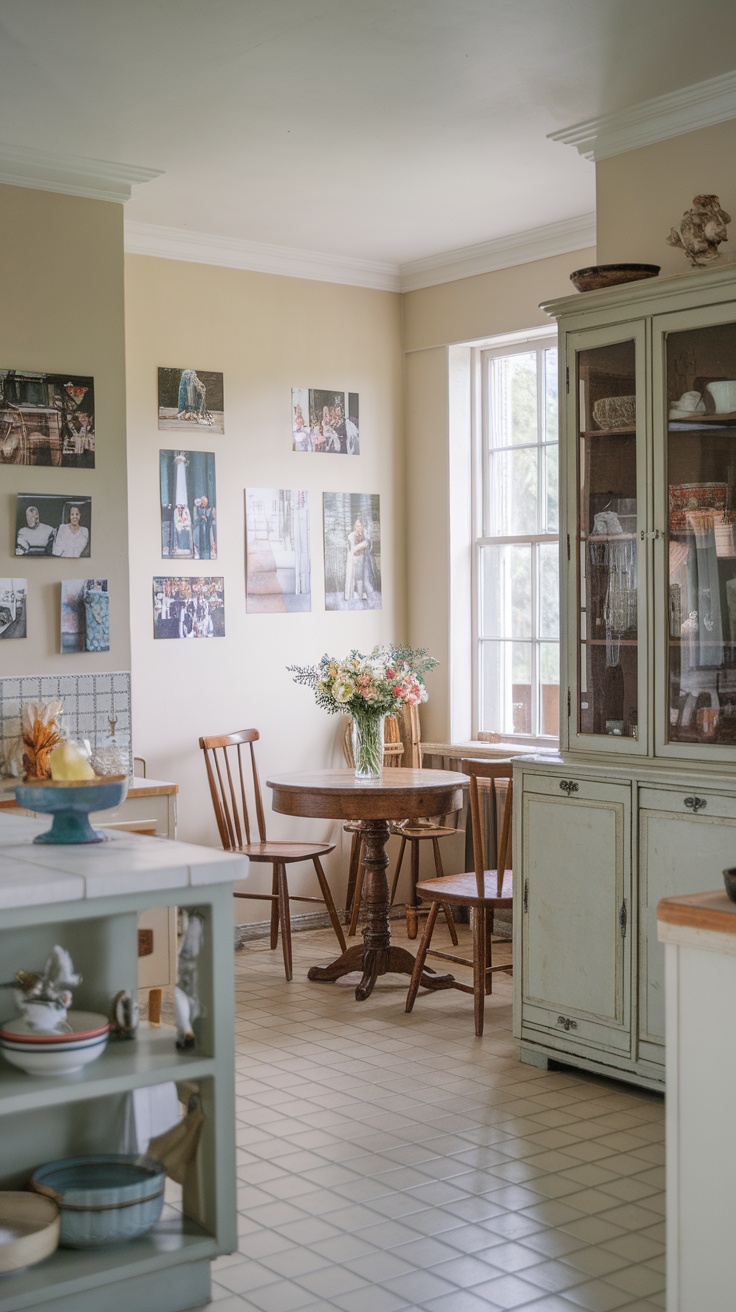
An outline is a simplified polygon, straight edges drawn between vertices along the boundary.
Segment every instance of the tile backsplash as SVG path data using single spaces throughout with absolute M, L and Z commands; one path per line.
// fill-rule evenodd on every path
M 21 734 L 21 709 L 26 702 L 63 701 L 62 727 L 70 737 L 81 741 L 87 739 L 93 748 L 102 746 L 111 733 L 110 719 L 115 718 L 115 738 L 120 747 L 129 754 L 129 771 L 132 775 L 131 680 L 129 672 L 113 672 L 81 675 L 65 674 L 28 675 L 0 678 L 0 761 L 4 760 L 6 747 Z

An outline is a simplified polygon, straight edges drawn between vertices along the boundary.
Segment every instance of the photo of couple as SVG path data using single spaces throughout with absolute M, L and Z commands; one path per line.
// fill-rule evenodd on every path
M 16 556 L 54 556 L 66 558 L 90 557 L 91 552 L 91 497 L 71 497 L 44 495 L 38 496 L 18 495 L 16 501 Z
M 325 610 L 361 610 L 382 608 L 381 573 L 380 497 L 372 494 L 324 493 L 324 542 Z
M 215 456 L 212 452 L 160 450 L 160 484 L 162 539 L 162 558 L 172 558 L 217 560 L 217 530 Z

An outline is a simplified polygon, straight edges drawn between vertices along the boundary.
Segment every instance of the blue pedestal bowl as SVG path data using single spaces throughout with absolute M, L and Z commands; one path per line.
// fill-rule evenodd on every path
M 34 843 L 53 844 L 87 844 L 107 841 L 107 835 L 91 826 L 89 819 L 89 813 L 119 806 L 127 794 L 128 778 L 124 775 L 95 778 L 91 780 L 75 781 L 40 780 L 18 785 L 14 790 L 18 805 L 33 812 L 51 815 L 53 819 L 51 829 L 33 838 Z

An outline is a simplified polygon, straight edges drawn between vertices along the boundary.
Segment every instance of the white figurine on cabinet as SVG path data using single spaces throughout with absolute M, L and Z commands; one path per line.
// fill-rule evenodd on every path
M 73 1001 L 70 986 L 75 986 L 81 982 L 81 976 L 75 972 L 71 956 L 65 948 L 55 945 L 48 957 L 42 972 L 31 972 L 20 970 L 16 972 L 14 994 L 19 1011 L 31 1028 L 40 1032 L 63 1030 L 66 1020 L 67 1011 Z
M 200 912 L 194 911 L 182 911 L 182 915 L 187 919 L 178 955 L 178 972 L 175 990 L 175 1010 L 177 1034 L 176 1045 L 178 1049 L 187 1049 L 193 1047 L 195 1042 L 194 1023 L 201 1013 L 201 1006 L 198 991 L 198 959 L 204 935 L 204 919 Z

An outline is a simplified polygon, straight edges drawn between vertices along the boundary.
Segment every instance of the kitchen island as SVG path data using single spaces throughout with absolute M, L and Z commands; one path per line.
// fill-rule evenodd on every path
M 171 1200 L 153 1230 L 142 1238 L 104 1249 L 62 1250 L 27 1270 L 0 1276 L 0 1312 L 53 1308 L 55 1312 L 126 1312 L 133 1308 L 155 1308 L 157 1312 L 183 1312 L 209 1300 L 211 1259 L 236 1247 L 232 935 L 231 884 L 245 875 L 245 858 L 211 849 L 112 830 L 108 844 L 91 846 L 33 846 L 32 838 L 49 827 L 48 822 L 0 812 L 0 982 L 11 980 L 18 968 L 39 969 L 56 943 L 68 949 L 83 980 L 74 991 L 74 1007 L 109 1014 L 112 998 L 123 988 L 134 994 L 137 984 L 137 916 L 142 909 L 164 906 L 196 907 L 204 919 L 205 935 L 198 963 L 202 1013 L 193 1050 L 178 1052 L 172 1027 L 142 1025 L 133 1042 L 110 1042 L 100 1059 L 73 1075 L 33 1077 L 0 1061 L 0 1189 L 24 1188 L 35 1167 L 72 1154 L 117 1151 L 128 1097 L 134 1089 L 183 1080 L 198 1087 L 205 1118 L 197 1159 L 179 1196 Z M 4 993 L 6 1010 L 12 1014 L 10 994 Z
M 666 1020 L 667 1276 L 667 1312 L 725 1312 L 734 1306 L 733 1236 L 736 1207 L 736 1149 L 733 1144 L 736 1079 L 736 1045 L 733 1040 L 736 987 L 736 906 L 722 890 L 663 899 L 658 906 L 658 937 L 666 946 Z

